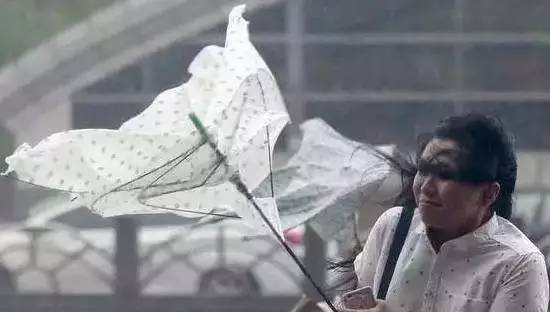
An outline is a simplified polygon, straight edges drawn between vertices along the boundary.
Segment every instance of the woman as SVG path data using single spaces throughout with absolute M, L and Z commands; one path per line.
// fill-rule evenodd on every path
M 497 120 L 483 115 L 465 115 L 445 118 L 426 139 L 421 142 L 417 156 L 417 168 L 412 187 L 416 209 L 384 301 L 380 300 L 375 308 L 360 311 L 431 311 L 507 312 L 528 311 L 546 312 L 548 308 L 549 286 L 544 257 L 537 248 L 508 220 L 511 214 L 512 198 L 515 186 L 517 163 L 510 138 Z M 355 260 L 355 269 L 358 279 L 358 286 L 371 286 L 376 294 L 380 284 L 393 234 L 402 209 L 398 207 L 388 210 L 379 218 L 371 231 L 364 249 Z M 345 309 L 341 311 L 359 311 Z

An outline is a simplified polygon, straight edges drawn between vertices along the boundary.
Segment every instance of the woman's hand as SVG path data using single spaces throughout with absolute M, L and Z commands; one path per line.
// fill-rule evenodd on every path
M 377 303 L 375 307 L 367 309 L 351 309 L 344 307 L 342 302 L 340 301 L 342 300 L 337 300 L 336 304 L 335 305 L 339 312 L 390 312 L 385 303 L 385 301 L 376 299 Z
M 366 312 L 390 312 L 385 303 L 385 301 L 376 299 L 377 305 L 373 308 L 365 310 L 363 311 Z

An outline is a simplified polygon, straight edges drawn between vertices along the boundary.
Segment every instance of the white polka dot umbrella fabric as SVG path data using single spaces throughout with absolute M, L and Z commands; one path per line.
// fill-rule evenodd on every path
M 249 40 L 248 23 L 242 16 L 244 5 L 234 7 L 230 14 L 225 47 L 209 46 L 200 51 L 188 68 L 191 78 L 181 86 L 164 91 L 140 114 L 122 124 L 118 130 L 96 129 L 72 130 L 51 135 L 34 146 L 23 144 L 6 161 L 9 167 L 4 174 L 15 173 L 18 179 L 29 183 L 72 193 L 77 201 L 103 216 L 148 213 L 166 213 L 170 211 L 188 217 L 199 217 L 214 210 L 236 213 L 252 226 L 263 227 L 262 223 L 246 199 L 227 179 L 237 173 L 249 190 L 253 190 L 269 175 L 271 154 L 276 140 L 289 119 L 282 97 L 271 72 Z M 222 165 L 213 148 L 204 143 L 204 138 L 189 117 L 191 113 L 196 115 L 221 153 L 226 156 L 227 166 Z M 279 230 L 280 224 L 274 198 L 267 197 L 255 199 Z
M 307 222 L 326 241 L 334 240 L 348 244 L 354 240 L 354 230 L 355 214 L 358 209 L 365 209 L 383 182 L 393 172 L 390 163 L 381 153 L 392 156 L 394 146 L 382 146 L 376 147 L 354 141 L 342 135 L 321 119 L 309 119 L 301 124 L 303 139 L 297 152 L 284 166 L 275 169 L 272 174 L 273 185 L 283 229 L 288 229 Z M 266 180 L 254 191 L 260 198 L 271 193 L 271 181 Z

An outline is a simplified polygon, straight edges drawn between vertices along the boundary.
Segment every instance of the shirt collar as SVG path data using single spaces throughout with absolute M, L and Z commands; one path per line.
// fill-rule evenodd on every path
M 474 243 L 478 242 L 492 238 L 497 231 L 499 226 L 498 217 L 495 213 L 490 219 L 475 230 L 474 231 L 444 243 L 444 245 L 448 245 L 451 247 L 463 247 L 468 248 Z M 424 223 L 420 220 L 414 229 L 414 232 L 421 235 L 426 235 L 426 227 Z
M 487 222 L 486 222 L 470 234 L 474 236 L 474 237 L 481 238 L 485 239 L 492 238 L 495 233 L 497 232 L 498 228 L 498 217 L 494 212 L 492 216 Z M 468 234 L 464 235 L 467 236 Z

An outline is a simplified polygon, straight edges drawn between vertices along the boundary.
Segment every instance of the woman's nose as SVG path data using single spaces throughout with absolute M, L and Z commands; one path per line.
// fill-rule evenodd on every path
M 421 182 L 421 186 L 420 189 L 423 193 L 430 194 L 434 192 L 435 190 L 435 178 L 431 175 L 427 175 L 425 176 L 424 176 Z

